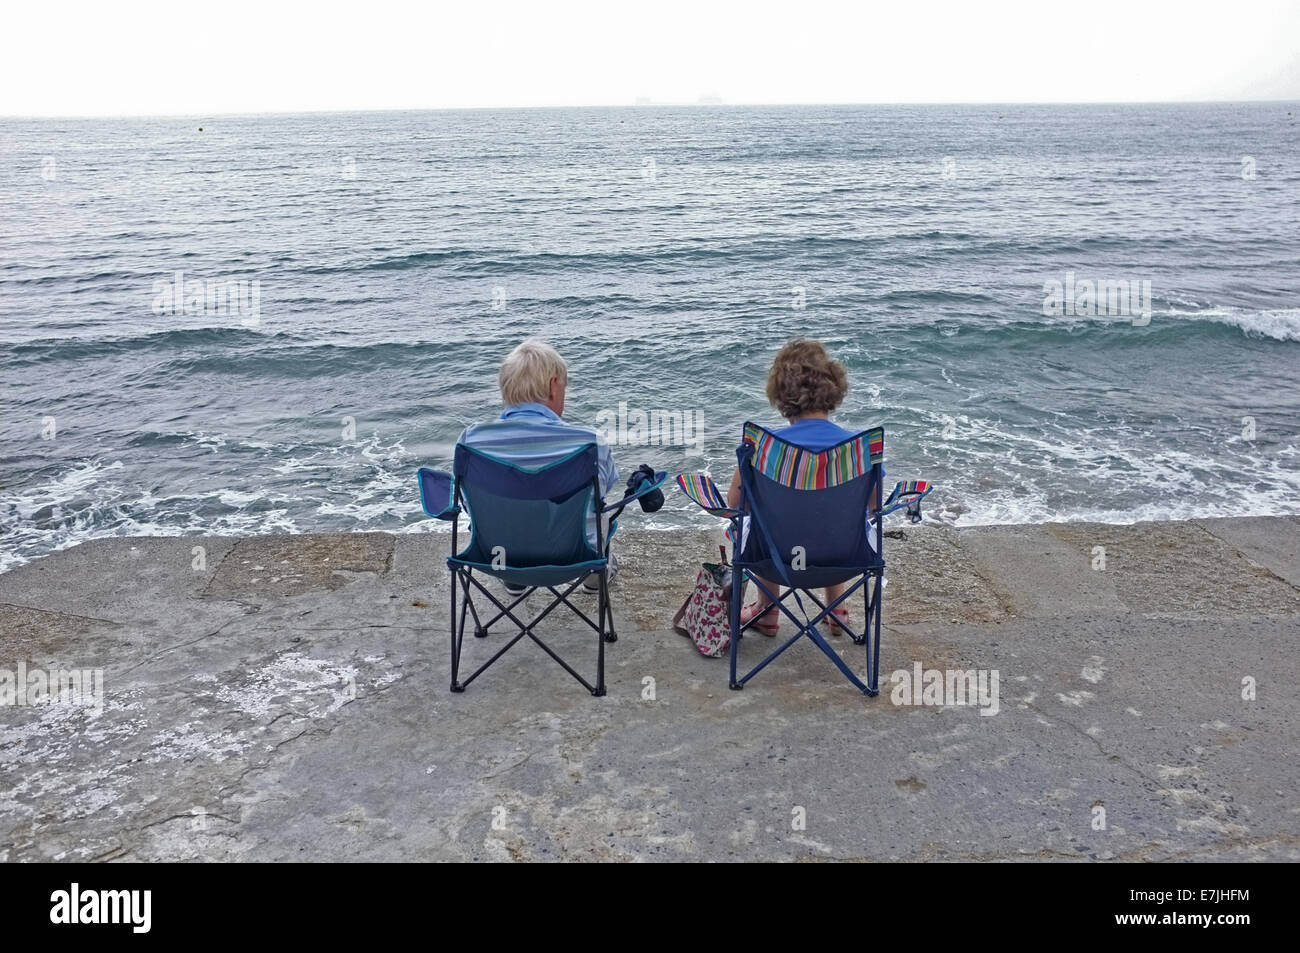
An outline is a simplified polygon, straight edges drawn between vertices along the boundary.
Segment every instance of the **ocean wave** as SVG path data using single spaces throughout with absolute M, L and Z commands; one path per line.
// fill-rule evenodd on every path
M 1227 307 L 1154 309 L 1148 324 L 1125 316 L 995 318 L 996 300 L 980 291 L 917 289 L 889 291 L 869 300 L 871 304 L 890 307 L 889 314 L 865 314 L 860 320 L 858 335 L 888 334 L 890 343 L 958 350 L 1001 349 L 1015 343 L 1090 342 L 1084 346 L 1119 348 L 1146 346 L 1152 337 L 1240 336 L 1255 341 L 1285 345 L 1300 343 L 1300 308 L 1252 309 Z M 439 364 L 455 352 L 461 360 L 496 360 L 503 345 L 492 343 L 493 336 L 455 341 L 368 340 L 363 343 L 312 340 L 303 333 L 236 327 L 180 328 L 104 338 L 36 339 L 9 346 L 0 356 L 0 366 L 15 368 L 129 355 L 151 355 L 150 375 L 164 382 L 170 375 L 204 371 L 296 377 L 354 372 L 392 366 Z M 556 309 L 586 318 L 615 312 L 628 319 L 671 321 L 679 309 L 612 294 L 570 294 L 530 303 L 532 310 Z M 523 334 L 530 325 L 532 312 L 519 311 L 498 331 Z M 662 341 L 663 324 L 647 325 L 644 335 L 628 331 L 622 341 Z M 707 297 L 691 305 L 694 312 L 710 307 Z M 880 343 L 871 344 L 873 353 L 882 353 Z
M 1235 308 L 1221 308 L 1202 310 L 1173 310 L 1162 312 L 1153 312 L 1152 324 L 1157 316 L 1165 316 L 1190 322 L 1209 322 L 1237 328 L 1248 337 L 1269 339 L 1288 342 L 1300 342 L 1300 308 L 1254 310 Z
M 212 487 L 173 492 L 137 484 L 132 469 L 121 460 L 89 459 L 76 462 L 36 485 L 13 489 L 0 502 L 0 532 L 6 543 L 0 554 L 0 573 L 37 557 L 94 539 L 133 536 L 234 536 L 315 531 L 382 530 L 397 531 L 421 512 L 414 476 L 418 463 L 400 442 L 372 435 L 353 444 L 276 449 L 254 468 L 246 466 L 238 478 L 223 486 L 218 473 Z M 213 433 L 189 432 L 165 436 L 171 440 L 216 452 L 232 445 L 271 448 L 266 444 Z M 301 455 L 288 457 L 295 465 L 286 468 L 282 458 L 293 451 Z
M 1284 342 L 1300 342 L 1300 308 L 1256 309 L 1223 307 L 1199 309 L 1153 309 L 1149 321 L 1140 316 L 1104 315 L 1060 317 L 1002 318 L 981 315 L 978 320 L 964 322 L 953 314 L 935 314 L 910 317 L 896 329 L 901 333 L 919 330 L 936 330 L 942 338 L 954 339 L 953 345 L 964 349 L 984 343 L 998 347 L 1008 338 L 1034 335 L 1047 337 L 1076 338 L 1102 331 L 1119 330 L 1135 332 L 1124 336 L 1107 336 L 1106 343 L 1140 343 L 1146 335 L 1228 334 L 1235 331 L 1246 337 Z M 924 302 L 933 292 L 919 290 L 911 293 L 894 293 L 889 300 Z M 947 291 L 934 299 L 955 303 L 980 301 L 978 292 L 965 296 Z
M 1097 316 L 1081 319 L 1073 319 L 1058 326 L 1069 331 L 1085 331 L 1100 326 L 1130 326 L 1152 333 L 1182 333 L 1207 331 L 1206 325 L 1226 330 L 1234 328 L 1249 338 L 1269 339 L 1281 342 L 1300 342 L 1300 308 L 1266 309 L 1226 308 L 1152 310 L 1149 323 L 1135 323 L 1134 317 L 1120 316 Z
M 525 243 L 516 247 L 443 248 L 298 269 L 301 273 L 322 275 L 449 268 L 462 274 L 494 274 L 504 270 L 529 272 L 622 270 L 629 268 L 653 268 L 666 264 L 688 263 L 694 265 L 718 260 L 739 266 L 785 260 L 796 261 L 803 267 L 810 261 L 851 262 L 888 250 L 896 256 L 900 247 L 921 246 L 973 258 L 1011 254 L 1036 256 L 1077 254 L 1132 245 L 1135 240 L 1122 237 L 1089 237 L 1076 240 L 1046 236 L 1023 238 L 978 236 L 965 232 L 926 229 L 865 235 L 790 234 L 779 235 L 763 234 L 690 237 L 637 247 L 559 251 Z
M 84 358 L 106 356 L 121 352 L 133 352 L 152 348 L 173 349 L 196 347 L 240 345 L 263 346 L 270 341 L 303 340 L 299 335 L 283 331 L 274 332 L 263 329 L 240 326 L 237 318 L 231 317 L 229 326 L 212 326 L 164 329 L 142 329 L 133 334 L 117 334 L 106 337 L 92 337 L 36 338 L 8 345 L 8 355 L 18 359 L 56 360 L 79 360 Z
M 1220 435 L 1219 452 L 1208 458 L 1197 442 L 1153 444 L 1145 421 L 1079 429 L 1057 416 L 1037 427 L 1011 427 L 998 419 L 957 412 L 950 417 L 960 439 L 939 440 L 944 414 L 914 411 L 915 420 L 895 430 L 889 465 L 892 477 L 918 476 L 932 480 L 937 487 L 926 508 L 929 518 L 955 526 L 1073 522 L 1125 523 L 1214 517 L 1300 514 L 1300 444 L 1295 436 L 1264 444 Z M 373 434 L 353 444 L 270 444 L 220 432 L 187 431 L 157 436 L 168 444 L 213 452 L 213 472 L 173 489 L 141 482 L 138 468 L 114 457 L 83 460 L 54 472 L 35 485 L 13 488 L 0 504 L 0 531 L 6 539 L 0 571 L 86 540 L 120 536 L 255 535 L 273 533 L 381 530 L 395 532 L 437 531 L 422 515 L 413 479 L 418 465 L 442 462 L 408 453 L 402 439 Z M 718 526 L 717 521 L 700 514 L 676 494 L 656 517 L 655 528 Z M 729 451 L 715 448 L 701 463 L 724 476 L 735 463 Z M 892 420 L 907 419 L 906 412 L 895 407 L 882 415 Z M 258 452 L 254 458 L 234 453 L 245 445 Z M 145 441 L 141 450 L 155 454 L 162 448 Z

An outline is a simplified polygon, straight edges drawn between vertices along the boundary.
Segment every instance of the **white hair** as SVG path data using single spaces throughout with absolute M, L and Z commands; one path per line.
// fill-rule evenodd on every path
M 566 384 L 568 378 L 566 362 L 554 348 L 539 338 L 528 338 L 512 350 L 502 363 L 499 373 L 499 384 L 504 403 L 509 406 L 527 402 L 545 403 L 550 397 L 550 381 L 557 377 Z

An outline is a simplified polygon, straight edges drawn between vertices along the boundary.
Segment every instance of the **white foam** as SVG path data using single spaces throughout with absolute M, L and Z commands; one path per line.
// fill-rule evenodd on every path
M 1135 424 L 1079 429 L 1049 420 L 1031 432 L 969 414 L 921 412 L 926 433 L 941 433 L 944 416 L 952 416 L 962 439 L 930 439 L 905 447 L 911 459 L 888 461 L 887 489 L 895 478 L 929 478 L 937 487 L 925 505 L 926 518 L 957 526 L 1084 521 L 1115 524 L 1214 517 L 1300 515 L 1300 440 L 1259 445 L 1233 435 L 1217 444 L 1217 453 L 1157 445 Z M 385 444 L 377 435 L 355 443 L 302 448 L 285 463 L 270 454 L 243 475 L 242 484 L 160 496 L 157 488 L 141 488 L 120 459 L 82 460 L 61 471 L 46 483 L 13 492 L 0 502 L 1 572 L 37 556 L 93 539 L 131 536 L 248 535 L 368 529 L 408 533 L 449 532 L 446 522 L 422 518 L 414 478 L 417 461 L 399 443 Z M 635 511 L 624 516 L 625 528 L 670 531 L 683 526 L 721 530 L 726 523 L 697 510 L 669 485 L 665 508 L 652 516 Z M 735 461 L 729 452 L 718 451 L 684 468 L 710 469 L 725 486 Z M 288 471 L 296 478 L 289 484 L 262 475 Z M 904 525 L 900 514 L 887 520 L 887 526 Z M 915 418 L 917 409 L 894 408 Z M 205 438 L 225 442 L 218 433 Z
M 1206 321 L 1238 327 L 1249 337 L 1261 337 L 1281 341 L 1300 342 L 1300 308 L 1264 310 L 1249 310 L 1233 308 L 1209 308 L 1211 309 L 1186 311 L 1175 309 L 1153 313 L 1152 320 L 1154 324 L 1158 318 L 1169 317 L 1183 320 Z

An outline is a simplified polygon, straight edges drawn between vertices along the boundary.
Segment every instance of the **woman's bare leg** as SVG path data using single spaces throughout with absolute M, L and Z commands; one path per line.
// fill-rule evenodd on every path
M 848 604 L 843 603 L 832 611 L 832 615 L 828 616 L 826 621 L 831 623 L 830 633 L 837 636 L 840 631 L 839 625 L 835 618 L 837 614 L 847 622 Z M 825 593 L 826 605 L 829 606 L 844 593 L 848 583 L 843 583 L 825 587 Z
M 756 610 L 764 608 L 772 603 L 772 600 L 763 589 L 756 586 Z M 769 591 L 780 594 L 779 585 L 768 580 L 755 576 L 755 580 Z

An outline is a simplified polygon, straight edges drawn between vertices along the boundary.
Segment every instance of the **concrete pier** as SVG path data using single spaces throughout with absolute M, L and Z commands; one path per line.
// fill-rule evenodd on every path
M 607 648 L 607 697 L 594 698 L 526 639 L 461 695 L 449 689 L 447 537 L 439 534 L 110 539 L 82 545 L 0 574 L 0 688 L 14 686 L 0 712 L 0 860 L 1275 860 L 1300 860 L 1300 518 L 1272 517 L 1113 526 L 1085 524 L 969 528 L 906 527 L 904 540 L 888 539 L 881 695 L 864 698 L 805 640 L 739 692 L 728 690 L 726 659 L 704 659 L 669 624 L 701 561 L 718 554 L 714 533 L 620 531 L 621 573 L 613 593 L 620 640 Z M 921 670 L 998 672 L 997 706 L 895 704 L 890 674 Z M 590 678 L 595 673 L 595 634 L 555 614 L 538 632 Z M 101 672 L 103 690 L 49 701 L 31 687 L 36 674 L 62 672 Z M 495 631 L 483 642 L 466 638 L 468 664 L 483 660 L 506 636 Z M 864 650 L 843 637 L 833 640 L 854 669 L 864 669 Z M 742 662 L 774 643 L 757 634 L 742 641 Z

